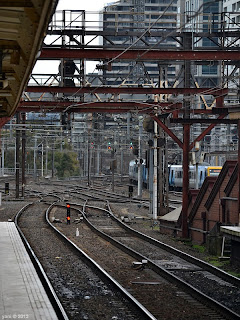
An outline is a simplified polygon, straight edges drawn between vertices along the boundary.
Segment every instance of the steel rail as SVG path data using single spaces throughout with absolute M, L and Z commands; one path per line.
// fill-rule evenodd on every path
M 79 210 L 82 213 L 84 220 L 89 227 L 93 230 L 101 237 L 126 253 L 139 260 L 139 261 L 146 260 L 148 261 L 148 267 L 161 276 L 166 279 L 170 282 L 175 284 L 180 287 L 191 295 L 197 300 L 201 302 L 210 307 L 214 308 L 216 312 L 220 313 L 229 320 L 232 319 L 239 319 L 239 315 L 210 297 L 200 291 L 171 273 L 167 270 L 159 266 L 150 259 L 144 256 L 132 249 L 122 244 L 122 243 L 103 232 L 97 229 L 86 217 L 85 212 L 86 202 L 83 207 L 83 211 Z M 113 215 L 111 211 L 101 208 L 94 207 L 97 209 L 103 210 L 112 216 Z M 120 224 L 126 226 L 120 220 L 116 218 Z M 178 250 L 180 254 L 185 254 Z
M 33 205 L 33 201 L 32 203 L 28 204 L 21 209 L 16 215 L 14 221 L 17 229 L 23 242 L 26 249 L 40 279 L 52 305 L 59 319 L 60 320 L 69 320 L 69 319 L 61 303 L 46 274 L 41 264 L 27 240 L 18 224 L 18 220 L 21 215 L 26 209 L 32 205 Z
M 191 263 L 193 263 L 202 268 L 208 271 L 230 283 L 236 286 L 240 287 L 240 279 L 223 271 L 216 267 L 211 265 L 210 264 L 192 256 L 166 244 L 155 239 L 136 230 L 125 224 L 114 215 L 110 207 L 109 201 L 108 203 L 108 210 L 106 210 L 111 216 L 112 220 L 113 219 L 126 230 L 133 234 L 133 235 L 142 239 L 156 246 L 182 258 L 183 259 Z
M 124 295 L 127 299 L 131 303 L 136 307 L 143 317 L 142 319 L 147 319 L 156 320 L 156 318 L 138 301 L 125 289 L 98 264 L 74 243 L 69 239 L 52 224 L 49 219 L 49 215 L 52 209 L 57 206 L 60 207 L 64 207 L 58 204 L 54 203 L 46 210 L 46 214 L 45 216 L 48 223 L 61 238 L 62 238 L 72 247 L 79 253 L 81 257 L 88 261 L 89 264 L 109 282 L 119 291 Z M 74 210 L 81 211 L 77 209 L 76 209 Z

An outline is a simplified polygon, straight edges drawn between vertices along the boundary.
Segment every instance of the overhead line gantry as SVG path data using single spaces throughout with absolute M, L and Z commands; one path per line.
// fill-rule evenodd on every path
M 182 237 L 187 237 L 188 182 L 188 167 L 189 163 L 188 154 L 195 142 L 190 142 L 190 127 L 194 122 L 205 123 L 209 124 L 208 128 L 203 131 L 196 140 L 202 139 L 218 123 L 236 123 L 240 126 L 238 119 L 223 119 L 235 109 L 225 108 L 224 99 L 228 92 L 224 85 L 218 89 L 199 88 L 196 81 L 192 81 L 197 88 L 191 88 L 191 61 L 202 64 L 226 62 L 226 65 L 234 65 L 236 71 L 239 67 L 240 54 L 239 47 L 235 45 L 240 38 L 240 32 L 233 29 L 232 33 L 222 29 L 216 32 L 201 32 L 197 33 L 188 31 L 176 32 L 169 30 L 162 32 L 146 34 L 146 39 L 141 42 L 141 48 L 131 47 L 123 43 L 115 43 L 111 32 L 107 30 L 96 31 L 95 36 L 102 36 L 106 41 L 105 46 L 93 46 L 90 40 L 86 45 L 84 38 L 91 33 L 85 29 L 85 23 L 82 23 L 82 28 L 76 29 L 70 27 L 60 30 L 50 28 L 50 33 L 65 38 L 60 46 L 52 42 L 51 46 L 43 45 L 39 59 L 74 60 L 78 61 L 93 60 L 101 61 L 106 66 L 118 61 L 154 62 L 164 65 L 182 64 L 183 74 L 183 81 L 171 88 L 157 88 L 153 86 L 133 88 L 122 85 L 118 88 L 105 86 L 94 87 L 91 83 L 88 88 L 82 80 L 82 85 L 73 88 L 62 85 L 58 87 L 53 86 L 37 88 L 29 86 L 25 89 L 31 92 L 40 92 L 59 93 L 67 93 L 76 96 L 83 94 L 126 94 L 130 92 L 136 94 L 181 94 L 184 100 L 182 105 L 169 101 L 167 106 L 159 102 L 155 104 L 130 102 L 100 102 L 83 101 L 75 102 L 69 97 L 63 100 L 49 101 L 22 101 L 18 110 L 35 110 L 40 107 L 44 110 L 62 110 L 66 112 L 118 112 L 148 112 L 161 128 L 166 131 L 183 150 L 183 161 L 185 188 L 183 188 L 182 233 Z M 203 110 L 192 109 L 189 100 L 184 99 L 196 94 L 211 95 L 216 99 L 216 107 Z M 183 123 L 183 141 L 180 141 L 161 119 L 161 115 L 167 113 L 172 114 L 171 123 Z M 148 40 L 153 35 L 158 37 L 159 41 L 170 38 L 178 44 L 178 49 L 162 44 L 153 49 Z M 202 49 L 194 45 L 193 38 L 205 37 L 214 43 L 214 47 Z M 119 35 L 124 31 L 126 37 L 137 36 L 132 29 L 127 32 L 123 30 L 113 35 Z M 235 36 L 235 40 L 231 41 L 231 45 L 225 45 L 224 37 L 229 39 Z M 204 119 L 203 114 L 216 117 Z M 202 114 L 201 119 L 194 116 Z M 77 36 L 81 37 L 79 42 Z M 224 81 L 228 82 L 228 77 Z M 183 117 L 178 116 L 183 113 Z

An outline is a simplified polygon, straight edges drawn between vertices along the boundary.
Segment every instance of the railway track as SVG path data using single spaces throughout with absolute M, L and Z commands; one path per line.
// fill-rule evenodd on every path
M 44 269 L 51 284 L 55 291 L 57 296 L 61 302 L 62 307 L 65 311 L 69 319 L 124 319 L 128 320 L 141 319 L 155 319 L 150 313 L 112 278 L 91 259 L 67 238 L 53 227 L 50 221 L 45 216 L 49 205 L 44 202 L 44 196 L 41 194 L 41 202 L 34 203 L 26 207 L 17 215 L 16 222 L 20 231 L 28 241 L 32 251 L 39 258 L 39 263 Z M 50 194 L 47 198 L 47 203 L 50 201 Z M 51 200 L 55 200 L 54 196 Z
M 86 207 L 88 211 L 86 215 L 97 228 L 107 233 L 136 251 L 140 248 L 145 248 L 141 258 L 137 255 L 126 258 L 121 251 L 116 258 L 112 258 L 113 247 L 109 250 L 110 244 L 110 240 L 101 240 L 96 236 L 90 235 L 90 230 L 81 221 L 79 211 L 74 212 L 76 220 L 71 226 L 67 226 L 65 222 L 65 205 L 62 207 L 53 206 L 51 213 L 64 223 L 55 224 L 66 236 L 80 246 L 84 245 L 82 249 L 103 265 L 104 269 L 117 279 L 116 269 L 123 275 L 123 281 L 119 277 L 119 281 L 139 301 L 143 304 L 156 319 L 215 319 L 239 319 L 239 309 L 233 310 L 229 302 L 239 306 L 239 298 L 234 298 L 234 288 L 240 285 L 238 280 L 237 284 L 231 283 L 228 284 L 226 279 L 222 279 L 218 280 L 216 274 L 210 276 L 209 270 L 205 270 L 200 266 L 193 267 L 194 263 L 188 260 L 184 263 L 178 258 L 168 257 L 168 253 L 161 253 L 159 258 L 157 255 L 156 245 L 144 247 L 137 237 L 120 229 L 118 225 L 114 225 L 112 219 L 111 210 L 99 211 L 99 208 Z M 33 205 L 48 207 L 50 203 L 66 200 L 76 204 L 76 209 L 83 208 L 83 204 L 86 199 L 99 203 L 103 193 L 89 197 L 88 191 L 81 198 L 81 191 L 77 186 L 73 188 L 69 187 L 59 186 L 57 192 L 47 191 L 43 185 L 44 193 L 32 192 L 32 196 L 39 199 L 38 203 Z M 151 260 L 159 267 L 166 270 L 171 274 L 194 287 L 197 282 L 197 290 L 202 291 L 201 283 L 205 280 L 205 287 L 209 290 L 213 286 L 220 296 L 225 297 L 225 304 L 220 312 L 218 304 L 224 304 L 221 300 L 217 305 L 212 306 L 210 301 L 207 308 L 204 302 L 200 302 L 192 297 L 192 293 L 189 293 L 175 282 L 170 285 L 171 281 L 165 278 L 162 273 L 156 276 L 157 272 L 150 268 Z M 70 304 L 70 318 L 75 319 L 74 316 L 79 308 L 75 306 L 76 289 L 72 285 L 70 289 L 66 290 L 64 288 L 63 292 L 71 292 L 66 298 L 63 304 L 65 310 L 65 304 Z M 42 222 L 35 225 L 32 231 L 33 235 L 29 237 L 35 238 L 34 233 L 37 234 L 41 231 L 43 238 L 37 238 L 36 250 L 42 246 L 48 227 L 43 227 Z M 50 275 L 51 282 L 59 272 L 52 269 L 46 253 L 42 254 L 40 248 L 39 251 L 40 256 L 46 264 Z M 61 288 L 63 288 L 63 284 L 58 278 L 56 281 L 56 292 L 61 294 Z M 54 266 L 57 258 L 63 263 L 63 257 L 59 254 L 53 258 Z M 111 259 L 118 261 L 116 265 L 107 265 Z M 221 291 L 214 285 L 218 282 L 223 284 Z M 77 226 L 82 237 L 76 237 L 76 230 Z M 122 260 L 127 261 L 126 269 L 122 268 Z M 147 296 L 151 297 L 148 305 L 146 304 Z M 32 221 L 26 229 L 30 232 Z M 147 278 L 143 278 L 143 272 L 147 272 Z M 142 260 L 147 260 L 147 264 L 142 265 Z M 128 276 L 134 272 L 134 279 Z M 109 202 L 115 203 L 113 196 Z M 100 247 L 99 242 L 106 245 Z M 212 295 L 210 291 L 204 295 Z M 51 243 L 51 251 L 55 252 L 53 248 Z M 74 298 L 72 303 L 71 300 L 71 294 Z M 51 185 L 52 191 L 56 188 Z M 103 207 L 106 209 L 105 201 Z M 77 243 L 81 239 L 80 245 Z M 39 214 L 34 211 L 36 216 Z M 180 256 L 184 253 L 179 252 Z M 230 289 L 227 293 L 226 288 Z M 142 296 L 143 291 L 146 295 Z M 124 202 L 124 196 L 121 201 Z M 48 250 L 47 244 L 45 249 Z M 167 294 L 171 291 L 170 295 Z
M 138 204 L 146 208 L 149 208 L 149 199 L 144 199 L 130 198 L 126 195 L 117 193 L 110 192 L 105 190 L 101 190 L 97 188 L 82 187 L 76 186 L 78 187 L 71 188 L 69 191 L 69 195 L 70 193 L 72 198 L 74 195 L 77 199 L 81 199 L 83 201 L 89 200 L 96 201 L 102 201 L 103 199 L 110 202 L 111 203 L 125 203 Z M 173 198 L 169 198 L 169 208 L 173 210 L 177 208 L 182 205 L 182 201 L 179 197 L 179 195 L 177 195 L 173 194 Z
M 88 207 L 87 219 L 98 229 L 102 231 L 116 241 L 133 250 L 133 253 L 137 252 L 138 261 L 147 260 L 147 265 L 160 274 L 164 271 L 168 275 L 175 277 L 180 280 L 179 286 L 184 285 L 185 289 L 189 292 L 188 288 L 194 288 L 195 292 L 190 292 L 195 296 L 202 301 L 217 310 L 221 310 L 221 313 L 230 318 L 240 318 L 240 309 L 239 305 L 240 299 L 240 280 L 227 274 L 212 266 L 175 249 L 161 243 L 152 238 L 147 237 L 143 234 L 138 233 L 131 229 L 113 216 L 111 209 L 105 210 Z
M 54 290 L 54 289 L 49 280 L 46 273 L 42 267 L 38 259 L 27 240 L 18 224 L 19 218 L 24 211 L 29 210 L 27 209 L 33 205 L 30 203 L 25 206 L 16 214 L 15 219 L 15 223 L 20 235 L 28 253 L 41 281 L 46 292 L 55 311 L 58 318 L 58 319 L 63 320 L 69 320 L 69 319 L 59 299 Z
M 156 249 L 140 242 L 137 238 L 125 230 L 121 228 L 112 221 L 110 211 L 86 206 L 87 212 L 84 219 L 88 220 L 89 227 L 93 229 L 93 224 L 97 229 L 98 237 L 100 234 L 100 229 L 104 233 L 100 236 L 105 240 L 100 240 L 97 236 L 92 234 L 89 229 L 86 230 L 85 224 L 72 224 L 70 227 L 63 223 L 59 227 L 64 233 L 85 250 L 104 266 L 104 269 L 109 270 L 116 279 L 130 292 L 158 319 L 238 319 L 239 315 L 221 304 L 208 297 L 197 289 L 194 288 L 184 280 L 179 279 L 174 273 L 153 261 L 147 255 L 145 251 L 144 255 L 139 254 L 140 248 L 153 253 Z M 55 207 L 52 214 L 57 216 L 60 219 L 64 219 L 65 207 Z M 80 214 L 73 210 L 73 220 L 78 221 Z M 80 238 L 74 235 L 74 229 L 77 225 L 80 233 Z M 187 272 L 186 267 L 190 264 L 185 262 L 185 266 L 184 271 Z M 131 250 L 131 243 L 134 243 L 135 248 Z M 199 271 L 199 266 L 193 271 Z M 121 243 L 124 243 L 127 247 L 123 247 Z M 110 234 L 113 240 L 106 234 Z M 165 250 L 165 256 L 169 255 Z M 162 261 L 162 256 L 158 261 Z M 178 261 L 179 266 L 182 263 Z

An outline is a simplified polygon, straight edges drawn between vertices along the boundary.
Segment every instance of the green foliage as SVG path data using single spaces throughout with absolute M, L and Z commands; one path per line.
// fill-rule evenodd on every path
M 15 166 L 15 149 L 10 150 L 9 148 L 6 153 L 6 150 L 4 155 L 5 155 L 4 163 L 5 161 L 5 167 L 10 168 L 14 168 Z
M 61 178 L 67 178 L 71 176 L 76 176 L 80 174 L 79 162 L 77 158 L 77 153 L 72 151 L 72 145 L 67 138 L 62 138 L 59 142 L 59 139 L 54 145 L 54 168 L 58 177 Z M 46 142 L 44 142 L 43 155 L 39 151 L 39 147 L 35 152 L 35 161 L 36 167 L 38 171 L 42 168 L 42 159 L 44 164 L 43 171 L 47 167 L 52 169 L 52 148 L 49 148 L 47 154 L 46 146 Z M 27 168 L 34 170 L 34 156 L 35 140 L 28 137 L 26 141 L 25 164 Z M 6 168 L 15 168 L 15 148 L 14 144 L 5 145 L 4 164 Z M 21 150 L 18 151 L 20 152 L 19 162 L 20 168 L 22 165 L 22 157 Z M 46 167 L 46 155 L 47 157 L 47 162 L 48 162 Z
M 197 245 L 193 245 L 193 248 L 200 252 L 202 252 L 202 253 L 206 251 L 206 248 L 203 246 Z
M 77 159 L 77 155 L 76 153 L 71 151 L 66 151 L 68 152 L 56 152 L 55 154 L 54 165 L 57 172 L 57 176 L 60 178 L 66 178 L 72 176 L 79 175 L 79 163 Z
M 236 273 L 236 272 L 229 271 L 229 273 L 233 276 L 238 277 L 236 278 L 240 278 L 240 273 Z
M 229 261 L 219 260 L 219 257 L 211 256 L 208 260 L 207 258 L 207 262 L 212 265 L 218 268 L 222 268 L 221 269 L 227 266 L 228 264 L 229 266 Z

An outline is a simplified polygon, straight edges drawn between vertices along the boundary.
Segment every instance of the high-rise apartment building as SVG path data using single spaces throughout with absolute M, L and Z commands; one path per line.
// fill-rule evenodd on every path
M 221 30 L 221 1 L 215 1 L 211 2 L 204 0 L 187 0 L 185 3 L 185 12 L 180 13 L 185 15 L 185 26 L 184 30 L 191 33 L 194 37 L 194 33 L 200 33 L 204 36 L 197 37 L 192 38 L 192 48 L 201 48 L 205 50 L 210 50 L 218 47 L 219 38 L 208 37 L 207 35 Z M 212 62 L 201 64 L 203 65 L 198 65 L 193 62 L 192 69 L 192 75 L 195 79 L 200 87 L 216 87 L 221 85 L 221 76 L 220 78 L 221 70 L 221 63 L 217 61 L 213 62 Z
M 155 37 L 154 34 L 165 34 L 176 29 L 177 13 L 177 0 L 172 1 L 168 0 L 120 0 L 120 1 L 107 5 L 102 12 L 103 20 L 103 30 L 113 31 L 119 34 L 110 38 L 115 48 L 143 48 L 147 49 L 162 48 L 168 48 L 174 45 L 173 41 L 164 37 Z M 165 74 L 165 78 L 171 79 L 175 73 L 175 67 L 167 64 L 163 62 L 159 63 L 136 61 L 126 62 L 111 62 L 111 70 L 104 70 L 103 73 L 106 84 L 119 85 L 124 81 L 124 85 L 156 85 L 159 81 L 159 73 Z M 103 40 L 104 47 L 108 47 L 111 43 L 107 40 Z
M 225 27 L 228 32 L 228 30 L 235 31 L 239 31 L 240 15 L 240 1 L 236 0 L 223 0 L 223 15 L 226 21 Z M 230 76 L 234 70 L 234 76 L 229 79 L 228 84 L 229 88 L 236 88 L 236 86 L 240 87 L 239 73 L 239 69 L 236 70 L 235 66 L 234 65 L 226 66 L 227 72 Z M 230 44 L 236 48 L 239 48 L 240 42 L 239 38 L 234 35 L 233 37 L 227 38 L 225 40 L 225 45 L 227 46 Z M 229 99 L 229 104 L 239 103 L 239 97 L 236 98 L 238 99 Z

